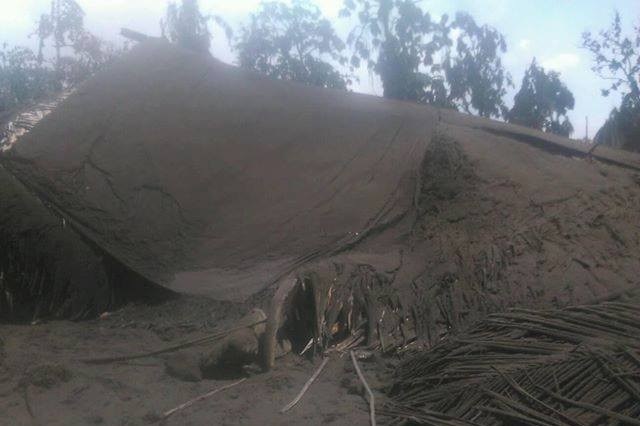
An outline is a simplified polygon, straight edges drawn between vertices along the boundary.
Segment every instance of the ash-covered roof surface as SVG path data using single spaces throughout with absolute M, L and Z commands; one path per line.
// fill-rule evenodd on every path
M 393 262 L 392 285 L 406 307 L 418 305 L 413 314 L 418 332 L 432 339 L 485 312 L 520 303 L 561 304 L 592 299 L 636 285 L 640 271 L 638 222 L 640 211 L 639 158 L 598 147 L 592 160 L 586 147 L 526 129 L 423 106 L 272 80 L 184 51 L 156 39 L 140 44 L 118 62 L 83 85 L 6 153 L 0 163 L 11 176 L 4 179 L 39 201 L 43 209 L 59 219 L 61 232 L 50 227 L 31 237 L 32 244 L 68 233 L 92 249 L 98 262 L 105 256 L 139 278 L 174 290 L 239 301 L 257 295 L 287 273 L 325 261 L 339 265 L 369 263 L 375 270 Z M 53 278 L 88 262 L 60 248 L 59 260 L 41 267 L 46 278 L 22 282 L 32 299 L 44 297 Z M 13 230 L 19 209 L 5 213 L 2 232 L 5 237 L 3 264 L 17 275 L 31 252 Z M 96 290 L 90 280 L 65 277 L 62 292 L 52 304 Z M 115 281 L 105 265 L 104 286 Z

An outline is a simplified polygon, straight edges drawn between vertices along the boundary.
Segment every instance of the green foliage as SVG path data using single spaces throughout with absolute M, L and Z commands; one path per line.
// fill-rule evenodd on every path
M 640 81 L 640 25 L 634 28 L 635 34 L 628 36 L 622 35 L 622 25 L 620 15 L 616 13 L 613 21 L 608 29 L 601 30 L 596 37 L 589 32 L 584 32 L 582 46 L 592 54 L 594 63 L 592 70 L 610 85 L 601 91 L 604 97 L 615 91 L 622 95 L 622 102 L 620 106 L 612 111 L 608 120 L 598 132 L 595 139 L 596 143 L 600 143 L 633 151 L 640 151 L 640 90 L 638 86 Z
M 22 47 L 9 48 L 5 43 L 0 51 L 0 112 L 9 110 L 19 105 L 35 101 L 61 88 L 53 71 L 39 65 L 37 58 L 32 50 Z
M 602 144 L 631 151 L 640 152 L 640 107 L 632 102 L 630 97 L 626 96 L 620 108 L 614 108 L 608 119 L 602 127 L 597 133 L 595 139 L 595 143 Z
M 454 21 L 450 23 L 446 14 L 435 22 L 428 12 L 424 12 L 416 1 L 408 0 L 345 0 L 342 15 L 346 17 L 357 14 L 359 25 L 351 31 L 348 42 L 353 48 L 352 66 L 358 66 L 364 60 L 369 69 L 377 73 L 382 81 L 385 97 L 413 101 L 451 108 L 460 108 L 470 113 L 474 111 L 485 117 L 502 117 L 507 111 L 503 100 L 507 87 L 512 84 L 510 75 L 504 70 L 500 56 L 506 49 L 505 37 L 495 29 L 486 25 L 480 27 L 467 13 L 457 13 Z M 451 40 L 450 34 L 456 34 L 456 40 Z M 455 41 L 455 50 L 451 47 Z
M 212 20 L 224 29 L 228 38 L 230 38 L 232 32 L 230 27 L 221 17 L 214 15 L 202 15 L 197 0 L 183 0 L 180 6 L 172 2 L 168 6 L 165 19 L 161 21 L 161 27 L 163 36 L 182 47 L 203 54 L 209 54 L 211 41 L 212 36 L 208 26 L 209 21 Z
M 75 85 L 85 80 L 92 75 L 120 56 L 129 48 L 126 44 L 122 47 L 117 47 L 111 43 L 105 41 L 87 31 L 83 31 L 74 41 L 73 48 L 74 56 L 61 57 L 60 71 L 63 77 L 63 80 L 66 85 Z
M 250 24 L 242 29 L 241 37 L 234 47 L 239 53 L 238 57 L 239 65 L 279 79 L 295 81 L 310 85 L 332 88 L 345 89 L 351 84 L 350 79 L 336 68 L 337 64 L 346 64 L 346 59 L 342 54 L 346 46 L 344 42 L 338 37 L 329 21 L 323 18 L 318 7 L 306 0 L 294 0 L 290 6 L 280 2 L 270 2 L 262 3 L 258 12 L 252 15 Z
M 55 63 L 56 69 L 59 69 L 61 58 L 61 50 L 66 47 L 71 47 L 84 31 L 83 25 L 84 19 L 84 12 L 75 0 L 52 0 L 50 13 L 41 15 L 38 25 L 35 32 L 39 39 L 39 49 L 38 58 L 39 62 L 43 62 L 43 51 L 48 40 L 52 40 L 56 53 L 56 59 Z
M 567 112 L 573 109 L 575 101 L 573 95 L 561 80 L 559 74 L 553 71 L 545 72 L 544 68 L 537 65 L 535 58 L 525 73 L 521 87 L 514 100 L 514 105 L 508 115 L 509 122 L 526 126 L 568 137 L 573 131 L 573 127 L 567 116 Z
M 122 53 L 123 49 L 119 49 L 85 30 L 83 26 L 84 12 L 74 0 L 51 0 L 50 12 L 41 15 L 34 33 L 39 39 L 38 55 L 28 48 L 20 47 L 9 48 L 5 43 L 0 51 L 0 111 L 11 109 L 27 103 L 36 101 L 68 86 L 72 86 L 84 80 Z M 49 42 L 55 50 L 55 56 L 51 62 L 43 56 Z
M 455 55 L 449 54 L 445 63 L 447 81 L 450 87 L 449 100 L 470 114 L 473 108 L 481 117 L 501 117 L 506 115 L 507 109 L 503 99 L 507 91 L 507 87 L 512 85 L 511 76 L 505 71 L 500 57 L 500 53 L 505 53 L 507 48 L 504 36 L 496 29 L 486 25 L 479 26 L 468 13 L 457 13 L 452 27 L 458 30 Z
M 433 21 L 429 13 L 423 12 L 416 2 L 409 0 L 345 0 L 341 16 L 348 17 L 355 13 L 358 17 L 359 25 L 351 31 L 347 41 L 354 51 L 351 60 L 351 65 L 358 68 L 363 60 L 370 69 L 379 75 L 383 85 L 385 97 L 396 99 L 407 100 L 444 106 L 450 106 L 443 67 L 435 61 L 438 53 L 451 44 L 448 34 L 449 28 L 446 15 L 438 22 Z
M 600 31 L 597 37 L 588 32 L 583 33 L 582 46 L 591 53 L 594 61 L 592 70 L 603 79 L 611 82 L 607 89 L 602 90 L 603 96 L 607 96 L 612 92 L 618 91 L 625 97 L 629 97 L 635 105 L 640 106 L 640 91 L 638 86 L 640 78 L 640 26 L 635 26 L 635 34 L 631 36 L 623 36 L 622 32 L 620 15 L 616 12 L 613 22 L 608 29 Z
M 39 40 L 38 63 L 46 69 L 44 54 L 47 43 L 51 42 L 55 52 L 55 57 L 53 62 L 57 78 L 62 85 L 73 85 L 83 81 L 123 51 L 115 48 L 112 44 L 105 42 L 84 29 L 84 12 L 75 0 L 51 0 L 50 13 L 41 15 L 35 33 Z M 73 53 L 64 55 L 64 51 Z

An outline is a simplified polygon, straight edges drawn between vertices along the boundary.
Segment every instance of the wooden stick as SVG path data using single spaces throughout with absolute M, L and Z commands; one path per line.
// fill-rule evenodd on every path
M 361 370 L 357 361 L 353 350 L 351 350 L 350 355 L 355 369 L 358 376 L 361 381 L 367 392 L 369 397 L 370 419 L 371 426 L 376 426 L 375 411 L 375 401 L 373 393 L 370 388 Z
M 516 382 L 515 379 L 509 377 L 493 366 L 492 369 L 498 373 L 507 384 L 519 394 L 532 401 L 536 404 L 543 407 L 547 410 L 550 411 L 561 418 L 565 422 L 573 426 L 584 426 L 583 424 L 573 419 L 551 406 L 538 399 L 529 393 Z
M 143 42 L 150 38 L 146 35 L 136 31 L 126 28 L 122 28 L 120 33 L 122 36 L 130 39 L 137 42 Z
M 519 416 L 523 416 L 521 420 L 525 419 L 524 424 L 537 424 L 543 426 L 564 426 L 565 423 L 547 415 L 538 410 L 529 407 L 498 393 L 485 389 L 484 393 L 488 396 L 494 399 L 494 402 L 498 408 L 506 408 Z
M 291 402 L 281 409 L 280 413 L 285 413 L 295 406 L 301 399 L 307 391 L 311 385 L 317 378 L 329 360 L 327 356 L 323 361 L 320 366 L 315 372 L 309 380 L 307 381 L 302 389 L 295 399 L 291 401 Z
M 564 403 L 603 415 L 616 420 L 625 424 L 636 425 L 640 426 L 640 420 L 635 419 L 627 416 L 604 408 L 596 405 L 563 397 L 540 386 L 535 386 L 540 390 L 544 392 L 553 398 Z
M 315 339 L 311 338 L 303 350 L 301 351 L 299 355 L 301 356 L 305 354 L 311 347 Z
M 519 413 L 511 409 L 508 411 L 503 409 L 488 407 L 477 407 L 476 410 L 487 412 L 496 415 L 508 418 L 511 420 L 515 420 L 518 424 L 525 424 L 539 426 L 548 426 L 548 423 L 544 422 L 538 420 Z M 504 405 L 500 405 L 500 407 L 504 407 Z
M 223 391 L 240 384 L 248 379 L 244 378 L 240 380 L 213 390 L 205 394 L 199 396 L 163 413 L 160 420 L 164 420 L 177 412 L 185 409 L 198 402 L 211 397 L 216 394 Z
M 325 352 L 326 353 L 340 352 L 341 353 L 349 349 L 349 348 L 357 345 L 364 341 L 363 330 L 359 328 L 352 336 L 348 337 L 341 342 L 327 349 Z

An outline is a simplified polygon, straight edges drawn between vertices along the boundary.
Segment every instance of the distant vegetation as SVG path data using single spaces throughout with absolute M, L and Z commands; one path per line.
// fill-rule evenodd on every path
M 251 69 L 278 78 L 323 87 L 345 89 L 351 84 L 350 77 L 339 69 L 348 61 L 343 54 L 346 47 L 344 42 L 337 36 L 330 22 L 322 17 L 319 8 L 308 0 L 293 0 L 291 6 L 278 2 L 263 2 L 258 11 L 251 16 L 249 25 L 242 28 L 240 37 L 233 46 L 238 53 L 238 62 L 241 67 Z
M 608 29 L 599 31 L 598 36 L 586 31 L 583 35 L 582 46 L 591 53 L 594 63 L 592 70 L 609 84 L 602 92 L 605 97 L 615 92 L 622 95 L 621 106 L 612 111 L 608 120 L 596 136 L 596 142 L 615 146 L 640 152 L 640 24 L 634 28 L 635 34 L 623 35 L 620 14 L 616 13 L 613 21 Z
M 168 5 L 165 18 L 161 22 L 161 28 L 162 36 L 175 43 L 187 49 L 200 53 L 208 54 L 210 50 L 211 40 L 212 35 L 208 26 L 209 22 L 212 21 L 222 27 L 226 31 L 227 38 L 231 38 L 232 34 L 231 28 L 219 15 L 203 15 L 200 10 L 197 0 L 182 0 L 182 4 L 177 4 L 172 2 Z
M 4 43 L 0 52 L 0 114 L 15 107 L 35 101 L 59 90 L 61 86 L 52 69 L 41 65 L 33 51 L 24 47 L 10 47 Z
M 438 22 L 434 22 L 428 12 L 424 12 L 415 2 L 402 0 L 383 0 L 377 1 L 355 0 L 347 0 L 341 13 L 343 17 L 357 16 L 359 24 L 351 30 L 347 41 L 352 50 L 351 64 L 355 67 L 363 65 L 379 76 L 383 86 L 383 95 L 388 98 L 433 104 L 440 106 L 450 106 L 446 86 L 443 66 L 435 60 L 435 56 L 442 52 L 451 42 L 448 36 L 447 16 Z
M 524 76 L 521 87 L 514 100 L 514 105 L 507 117 L 509 122 L 522 125 L 568 137 L 573 131 L 573 127 L 567 116 L 567 112 L 574 108 L 574 99 L 573 95 L 559 77 L 558 73 L 553 71 L 547 72 L 542 67 L 538 65 L 534 59 Z
M 84 28 L 84 12 L 75 0 L 50 0 L 48 13 L 43 13 L 37 23 L 33 36 L 37 37 L 39 51 L 35 52 L 30 48 L 18 46 L 13 47 L 3 44 L 0 50 L 0 115 L 4 112 L 38 100 L 82 81 L 119 55 L 124 50 L 96 37 Z M 49 50 L 53 50 L 53 55 L 46 55 Z
M 312 0 L 264 1 L 234 37 L 234 31 L 220 16 L 202 14 L 197 0 L 182 0 L 169 3 L 160 27 L 164 38 L 185 48 L 203 54 L 209 54 L 212 35 L 210 24 L 216 24 L 224 31 L 241 67 L 259 72 L 275 78 L 328 88 L 348 90 L 352 86 L 356 69 L 363 67 L 381 80 L 384 97 L 454 109 L 481 116 L 495 118 L 566 136 L 572 135 L 573 127 L 566 114 L 574 108 L 574 97 L 557 72 L 544 70 L 534 59 L 526 72 L 512 108 L 508 108 L 505 99 L 508 89 L 513 86 L 512 78 L 504 67 L 502 59 L 508 48 L 504 35 L 498 29 L 477 22 L 469 13 L 459 12 L 452 19 L 448 16 L 434 17 L 413 0 L 345 0 L 340 16 L 353 25 L 345 40 L 340 38 L 331 21 L 323 17 L 317 5 Z M 38 53 L 26 48 L 3 45 L 0 51 L 0 113 L 82 81 L 123 51 L 91 34 L 84 27 L 84 13 L 75 0 L 51 0 L 49 9 L 40 19 L 34 33 L 39 42 Z M 593 55 L 593 71 L 609 84 L 602 92 L 605 97 L 616 91 L 623 96 L 621 105 L 612 112 L 609 120 L 596 138 L 602 143 L 622 145 L 640 135 L 640 27 L 630 36 L 623 35 L 620 16 L 616 14 L 611 26 L 595 35 L 589 32 L 584 33 L 581 45 Z

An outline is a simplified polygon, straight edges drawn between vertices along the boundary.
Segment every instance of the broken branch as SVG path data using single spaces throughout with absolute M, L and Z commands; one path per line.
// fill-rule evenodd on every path
M 235 386 L 238 385 L 247 380 L 248 379 L 244 378 L 240 380 L 213 390 L 205 394 L 201 395 L 178 406 L 172 409 L 167 411 L 161 416 L 161 421 L 166 419 L 177 412 L 185 409 L 198 402 L 211 397 L 216 394 Z
M 307 391 L 311 385 L 317 378 L 326 365 L 330 358 L 324 358 L 323 362 L 308 381 L 307 381 L 302 389 L 295 399 L 291 401 L 291 402 L 281 409 L 281 413 L 285 413 L 295 406 L 301 399 Z
M 126 28 L 122 28 L 120 34 L 124 37 L 132 40 L 138 42 L 143 42 L 150 38 L 146 35 L 136 31 Z
M 370 388 L 361 370 L 357 361 L 353 350 L 351 350 L 350 355 L 355 369 L 358 376 L 366 390 L 369 397 L 370 419 L 371 426 L 376 426 L 375 413 L 375 401 L 373 393 Z

